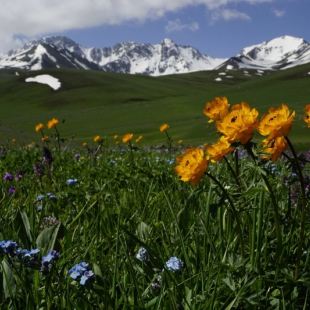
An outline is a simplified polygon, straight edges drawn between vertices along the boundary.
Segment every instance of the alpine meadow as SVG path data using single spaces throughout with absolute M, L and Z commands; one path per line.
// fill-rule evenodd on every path
M 0 173 L 1 177 L 0 216 L 0 309 L 154 309 L 219 310 L 242 309 L 282 309 L 293 310 L 310 308 L 310 272 L 309 268 L 310 220 L 309 216 L 310 178 L 310 63 L 283 70 L 225 69 L 159 76 L 133 75 L 100 71 L 69 69 L 46 69 L 31 71 L 10 68 L 0 70 Z M 53 89 L 50 85 L 29 81 L 43 75 L 59 81 L 60 87 Z

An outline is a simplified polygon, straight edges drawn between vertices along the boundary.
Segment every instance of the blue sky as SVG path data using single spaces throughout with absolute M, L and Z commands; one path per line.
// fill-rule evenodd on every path
M 119 42 L 132 41 L 139 43 L 159 44 L 164 38 L 170 38 L 179 45 L 187 45 L 197 48 L 201 53 L 216 57 L 231 57 L 240 52 L 243 48 L 284 35 L 289 35 L 303 38 L 310 43 L 310 22 L 308 18 L 310 10 L 310 0 L 93 0 L 89 1 L 83 0 L 0 0 L 0 53 L 6 52 L 10 49 L 19 47 L 28 40 L 48 35 L 64 35 L 87 47 L 111 47 Z

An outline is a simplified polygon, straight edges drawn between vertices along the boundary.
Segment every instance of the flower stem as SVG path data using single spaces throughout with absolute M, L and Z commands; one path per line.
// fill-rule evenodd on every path
M 240 183 L 238 179 L 238 172 L 235 172 L 232 167 L 227 158 L 224 155 L 224 159 L 227 165 L 235 180 L 240 190 L 241 186 Z
M 167 131 L 166 129 L 165 131 L 167 138 L 167 140 L 169 147 L 170 152 L 172 148 L 172 140 Z
M 296 280 L 299 274 L 300 264 L 300 263 L 302 252 L 302 248 L 304 236 L 305 229 L 306 213 L 307 206 L 305 189 L 305 185 L 303 176 L 301 168 L 298 159 L 295 149 L 288 137 L 285 137 L 286 140 L 292 152 L 294 159 L 298 175 L 300 181 L 302 196 L 302 209 L 301 218 L 300 229 L 298 247 L 297 254 L 297 258 L 295 270 L 295 278 Z
M 279 214 L 279 207 L 275 196 L 271 186 L 267 177 L 263 174 L 261 174 L 262 177 L 270 195 L 272 202 L 273 208 L 274 208 L 276 235 L 277 240 L 276 259 L 276 276 L 278 271 L 281 256 L 282 248 L 282 238 L 280 225 Z M 248 153 L 256 164 L 257 158 L 254 154 L 249 144 L 245 144 L 245 147 Z
M 239 235 L 241 251 L 241 256 L 244 260 L 244 246 L 242 232 L 240 221 L 237 212 L 233 203 L 231 199 L 223 185 L 212 175 L 207 172 L 204 173 L 217 184 L 223 192 L 227 199 L 229 203 L 233 214 L 236 220 L 238 235 Z

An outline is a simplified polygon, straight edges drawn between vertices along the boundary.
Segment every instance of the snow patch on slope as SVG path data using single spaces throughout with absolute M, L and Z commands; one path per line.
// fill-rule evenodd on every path
M 61 86 L 61 84 L 58 79 L 53 77 L 50 75 L 39 75 L 35 77 L 28 78 L 24 81 L 29 82 L 35 82 L 48 85 L 49 86 L 55 90 L 59 89 Z

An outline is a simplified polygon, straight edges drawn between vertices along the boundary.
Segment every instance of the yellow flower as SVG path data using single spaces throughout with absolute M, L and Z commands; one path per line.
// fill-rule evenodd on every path
M 191 148 L 186 150 L 184 154 L 176 158 L 179 165 L 174 168 L 174 172 L 179 176 L 181 180 L 185 182 L 189 181 L 192 186 L 196 185 L 200 180 L 205 172 L 206 169 L 210 161 L 206 158 L 203 150 L 199 148 L 195 148 Z
M 178 143 L 181 144 L 183 143 L 183 140 L 179 140 Z
M 140 135 L 135 141 L 137 143 L 144 137 Z
M 41 123 L 39 123 L 39 124 L 35 126 L 35 128 L 36 132 L 37 132 L 41 131 L 44 127 L 45 126 Z
M 264 155 L 261 155 L 261 158 L 266 159 L 268 159 L 274 162 L 275 161 L 279 158 L 284 150 L 287 149 L 288 145 L 288 144 L 284 137 L 283 136 L 281 137 L 276 137 L 275 139 L 267 138 L 263 140 L 263 144 L 265 147 L 263 151 Z M 270 155 L 265 155 L 268 154 Z
M 159 127 L 160 132 L 166 131 L 169 127 L 169 125 L 165 123 L 163 124 Z
M 117 141 L 114 143 L 118 144 L 121 142 Z
M 114 135 L 113 139 L 114 137 L 114 139 L 118 139 L 118 135 Z
M 101 136 L 98 135 L 94 136 L 93 141 L 95 142 L 99 142 L 101 138 L 99 137 Z
M 235 148 L 231 147 L 231 144 L 230 144 L 225 136 L 222 136 L 216 143 L 206 148 L 206 152 L 211 158 L 212 162 L 218 162 L 222 160 L 224 156 L 233 152 Z
M 245 144 L 253 137 L 254 131 L 258 123 L 257 116 L 258 118 L 258 111 L 254 108 L 251 110 L 249 105 L 245 102 L 240 103 L 242 104 L 237 104 L 232 107 L 232 111 L 228 114 L 222 119 L 216 123 L 216 127 L 219 132 L 223 134 L 227 137 L 229 143 L 233 143 L 240 139 L 241 144 Z
M 269 136 L 270 139 L 274 139 L 277 137 L 288 136 L 294 120 L 295 114 L 295 110 L 290 116 L 290 111 L 286 104 L 282 104 L 282 106 L 277 109 L 273 108 L 273 107 L 269 109 L 269 114 L 264 114 L 257 128 L 260 134 L 264 136 Z
M 305 108 L 304 110 L 307 115 L 308 116 L 304 116 L 303 119 L 308 125 L 309 128 L 310 126 L 310 104 L 308 104 Z
M 43 135 L 41 138 L 42 141 L 47 141 L 48 140 L 48 136 L 47 135 Z
M 15 143 L 16 141 L 16 139 L 14 137 L 12 140 L 12 143 Z
M 50 129 L 54 127 L 58 124 L 59 121 L 55 118 L 54 118 L 50 120 L 49 120 L 47 124 L 48 129 Z
M 122 141 L 123 139 L 123 143 L 125 143 L 131 140 L 133 136 L 133 134 L 128 133 L 124 135 Z
M 82 146 L 85 147 L 87 146 L 87 143 L 85 142 L 83 142 Z
M 204 108 L 203 113 L 210 118 L 209 123 L 210 123 L 216 120 L 221 119 L 226 116 L 229 112 L 228 110 L 230 105 L 226 97 L 215 97 L 211 103 L 209 102 L 206 103 L 206 107 Z

